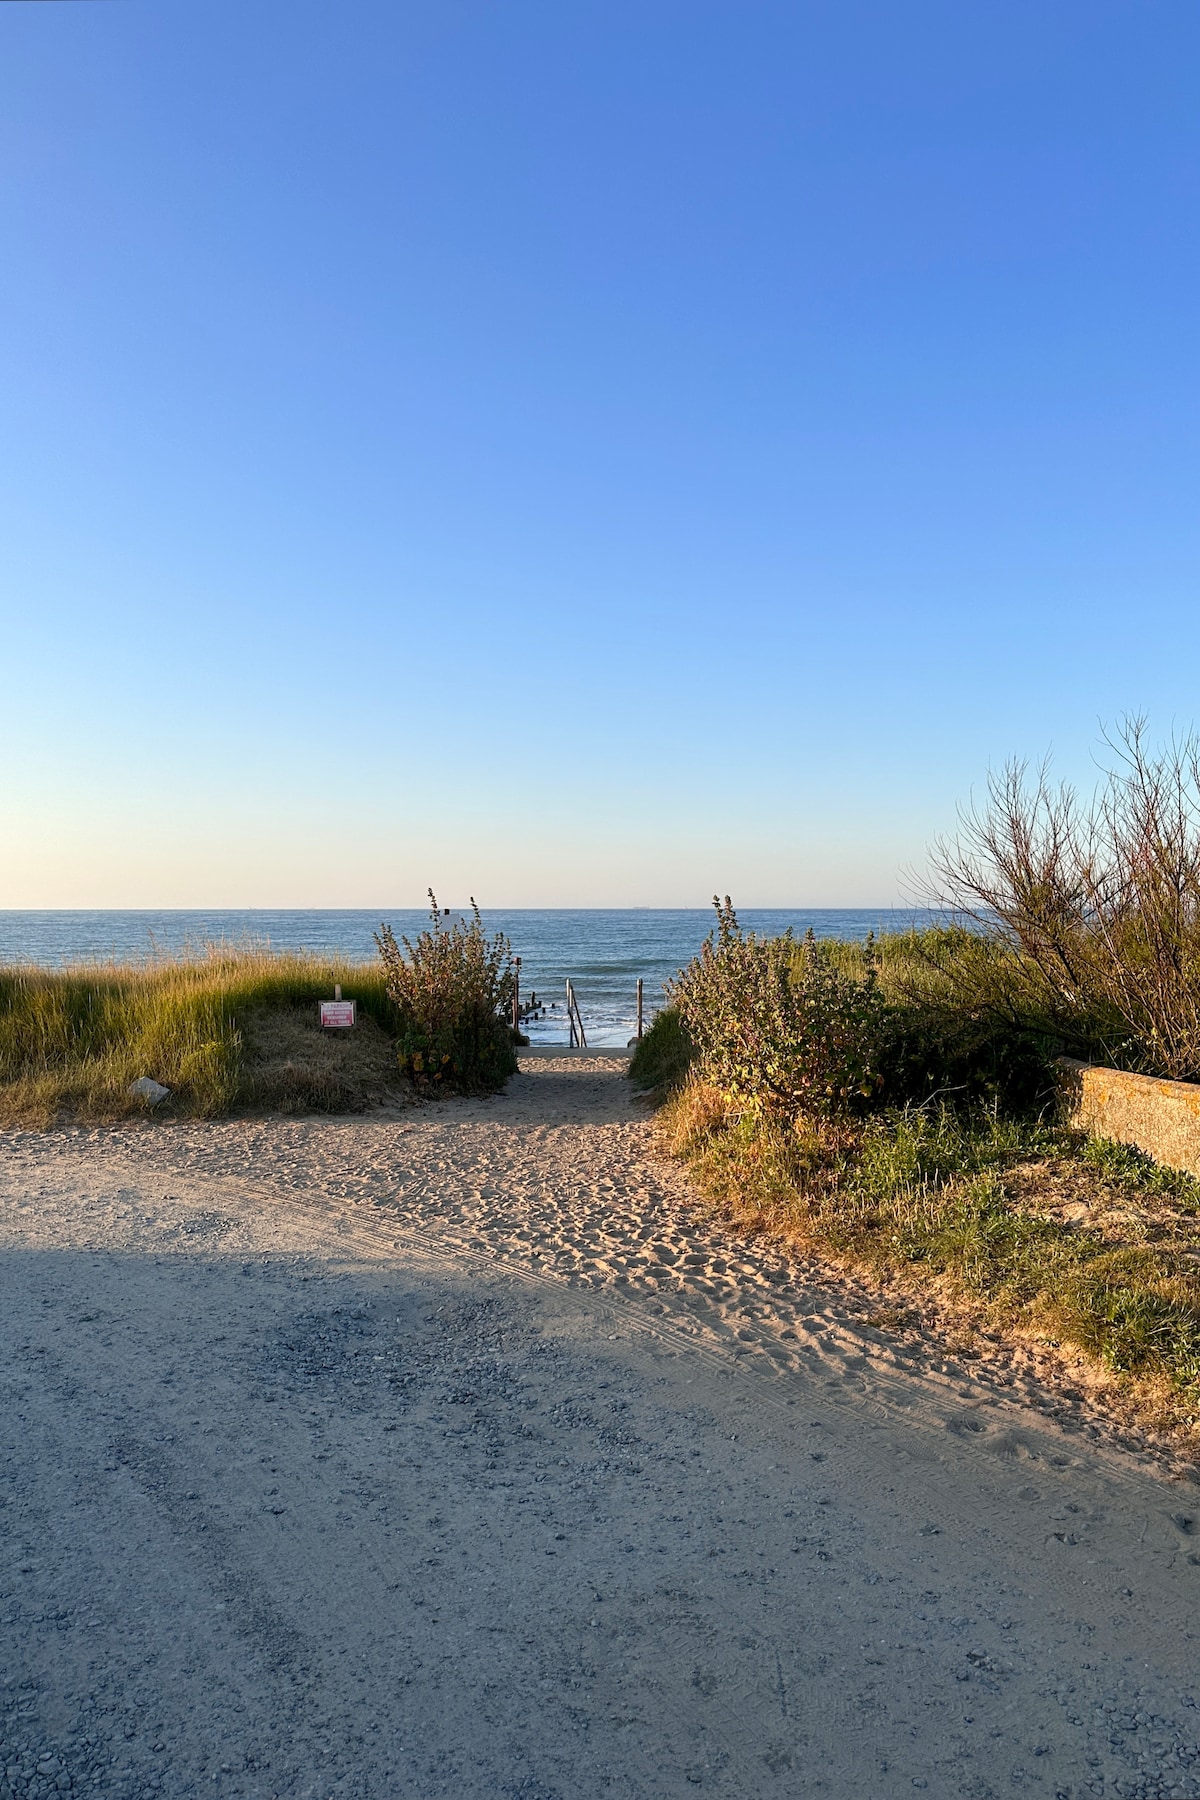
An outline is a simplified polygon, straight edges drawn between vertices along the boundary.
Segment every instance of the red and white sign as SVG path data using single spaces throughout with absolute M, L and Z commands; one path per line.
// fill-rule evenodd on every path
M 323 1028 L 332 1028 L 341 1029 L 353 1027 L 355 1020 L 355 1001 L 344 1001 L 340 1000 L 320 1002 L 321 1024 Z

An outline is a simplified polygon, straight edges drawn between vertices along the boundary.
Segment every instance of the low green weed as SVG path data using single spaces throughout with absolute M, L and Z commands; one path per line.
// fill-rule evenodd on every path
M 1169 1199 L 1190 1210 L 1200 1210 L 1200 1180 L 1185 1172 L 1169 1168 L 1157 1162 L 1137 1148 L 1114 1140 L 1088 1137 L 1080 1151 L 1083 1161 L 1097 1170 L 1106 1181 L 1134 1193 L 1142 1193 Z

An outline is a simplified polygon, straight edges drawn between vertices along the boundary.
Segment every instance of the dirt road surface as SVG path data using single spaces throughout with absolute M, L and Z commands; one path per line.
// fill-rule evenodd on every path
M 456 1797 L 580 1800 L 683 1796 L 1200 1796 L 1200 1720 L 1195 1691 L 1200 1561 L 1200 1489 L 1108 1444 L 1077 1395 L 1046 1399 L 1023 1368 L 929 1362 L 865 1322 L 853 1285 L 732 1238 L 704 1218 L 678 1173 L 656 1161 L 618 1059 L 530 1060 L 504 1096 L 370 1119 L 171 1124 L 2 1136 L 0 1153 L 0 1796 Z

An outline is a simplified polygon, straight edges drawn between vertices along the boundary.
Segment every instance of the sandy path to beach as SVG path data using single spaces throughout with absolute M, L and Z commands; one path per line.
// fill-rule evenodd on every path
M 180 1124 L 0 1137 L 0 1800 L 13 1795 L 328 1796 L 789 1796 L 1200 1796 L 1200 1717 L 1194 1700 L 1200 1493 L 1097 1437 L 1084 1397 L 1058 1396 L 1051 1417 L 1026 1367 L 932 1362 L 863 1322 L 871 1296 L 707 1223 L 678 1173 L 656 1160 L 618 1059 L 530 1060 L 504 1096 L 358 1120 Z

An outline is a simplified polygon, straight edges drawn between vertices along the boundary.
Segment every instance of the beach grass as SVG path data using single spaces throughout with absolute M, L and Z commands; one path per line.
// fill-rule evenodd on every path
M 989 1326 L 1073 1347 L 1136 1389 L 1155 1414 L 1196 1422 L 1200 1414 L 1200 1183 L 1119 1144 L 1081 1138 L 1050 1122 L 1008 1117 L 992 1109 L 939 1106 L 896 1110 L 867 1119 L 856 1132 L 835 1137 L 737 1111 L 715 1090 L 694 1079 L 676 1091 L 657 1115 L 663 1143 L 728 1219 L 900 1285 L 910 1296 L 966 1301 Z
M 636 1088 L 658 1100 L 664 1099 L 686 1080 L 694 1055 L 694 1049 L 677 1008 L 668 1005 L 659 1012 L 641 1039 L 637 1040 L 630 1065 L 630 1077 Z
M 0 966 L 0 1124 L 43 1127 L 59 1121 L 101 1122 L 136 1115 L 146 1104 L 129 1093 L 130 1085 L 145 1075 L 171 1089 L 171 1113 L 212 1118 L 246 1106 L 354 1110 L 378 1098 L 398 1075 L 393 1044 L 397 1020 L 381 964 L 356 964 L 335 958 L 219 944 L 139 964 L 77 964 L 58 969 Z M 335 985 L 357 1002 L 360 1024 L 343 1038 L 319 1030 L 318 1001 L 333 998 Z

